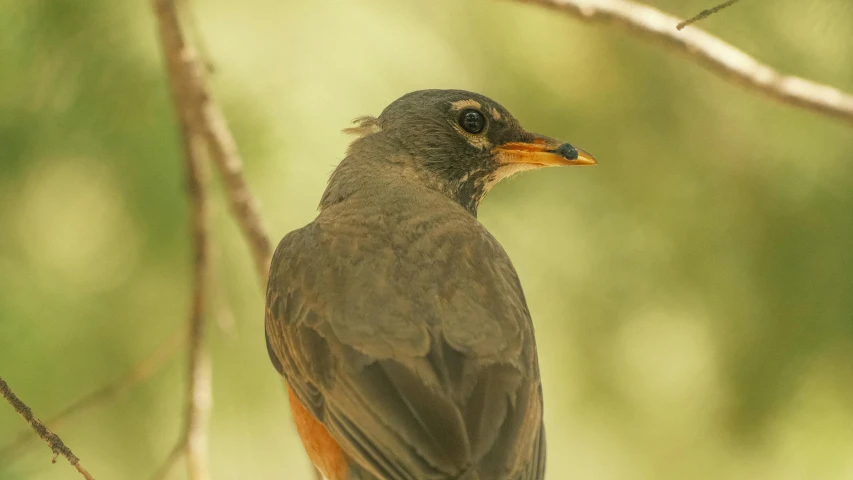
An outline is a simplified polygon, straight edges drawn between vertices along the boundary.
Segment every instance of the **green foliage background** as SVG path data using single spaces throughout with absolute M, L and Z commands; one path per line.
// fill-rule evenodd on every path
M 549 479 L 853 479 L 853 132 L 848 125 L 766 100 L 721 80 L 686 60 L 621 31 L 585 24 L 521 2 L 480 0 L 338 1 L 209 0 L 191 4 L 199 31 L 217 68 L 213 83 L 246 159 L 246 173 L 275 239 L 311 220 L 327 178 L 349 141 L 340 131 L 356 115 L 375 114 L 404 92 L 425 88 L 465 88 L 486 94 L 506 105 L 529 129 L 579 144 L 601 160 L 597 168 L 555 169 L 528 174 L 496 188 L 481 208 L 481 220 L 505 246 L 520 273 L 537 329 L 543 371 L 549 444 Z M 43 419 L 120 375 L 183 324 L 188 316 L 190 260 L 184 173 L 153 20 L 147 1 L 0 0 L 0 365 L 0 373 Z M 215 213 L 218 284 L 211 299 L 214 390 L 211 449 L 215 479 L 308 478 L 308 465 L 287 415 L 286 399 L 263 346 L 262 299 L 245 245 L 220 198 Z M 742 2 L 700 25 L 780 69 L 853 91 L 853 5 L 848 0 Z M 56 428 L 97 479 L 146 479 L 159 466 L 178 434 L 184 402 L 184 359 L 179 355 L 161 374 L 106 404 L 83 412 Z M 0 460 L 0 479 L 78 479 L 68 465 L 51 465 L 48 448 L 34 442 L 25 455 Z M 27 427 L 11 408 L 0 406 L 0 448 Z M 710 6 L 709 0 L 650 0 L 651 4 L 683 17 Z M 215 327 L 233 315 L 233 333 Z

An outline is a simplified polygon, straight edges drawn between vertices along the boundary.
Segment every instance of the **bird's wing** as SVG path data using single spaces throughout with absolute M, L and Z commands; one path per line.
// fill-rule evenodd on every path
M 267 295 L 266 334 L 271 358 L 300 401 L 320 421 L 353 460 L 380 480 L 511 479 L 542 479 L 544 467 L 541 390 L 531 321 L 516 273 L 502 248 L 475 220 L 445 221 L 440 232 L 422 219 L 423 235 L 412 238 L 395 238 L 396 232 L 377 237 L 369 225 L 338 219 L 334 222 L 314 223 L 285 237 L 275 252 Z M 418 224 L 404 230 L 418 231 Z

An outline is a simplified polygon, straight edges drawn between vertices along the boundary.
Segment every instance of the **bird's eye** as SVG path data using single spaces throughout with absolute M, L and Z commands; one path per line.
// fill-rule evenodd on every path
M 482 132 L 485 127 L 486 121 L 482 113 L 476 110 L 469 109 L 462 112 L 459 118 L 459 124 L 464 130 L 472 134 L 478 134 Z

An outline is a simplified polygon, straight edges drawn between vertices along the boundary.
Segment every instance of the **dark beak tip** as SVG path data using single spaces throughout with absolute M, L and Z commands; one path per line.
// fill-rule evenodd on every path
M 563 143 L 565 144 L 560 145 L 556 151 L 556 153 L 569 160 L 575 160 L 579 158 L 579 153 L 577 149 L 572 145 L 568 143 Z

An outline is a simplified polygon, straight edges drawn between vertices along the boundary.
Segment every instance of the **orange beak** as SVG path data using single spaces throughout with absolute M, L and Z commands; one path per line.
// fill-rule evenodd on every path
M 497 161 L 502 164 L 526 164 L 537 167 L 583 165 L 594 165 L 598 163 L 591 154 L 570 144 L 561 142 L 544 136 L 537 136 L 530 142 L 509 142 L 495 148 L 493 152 Z

